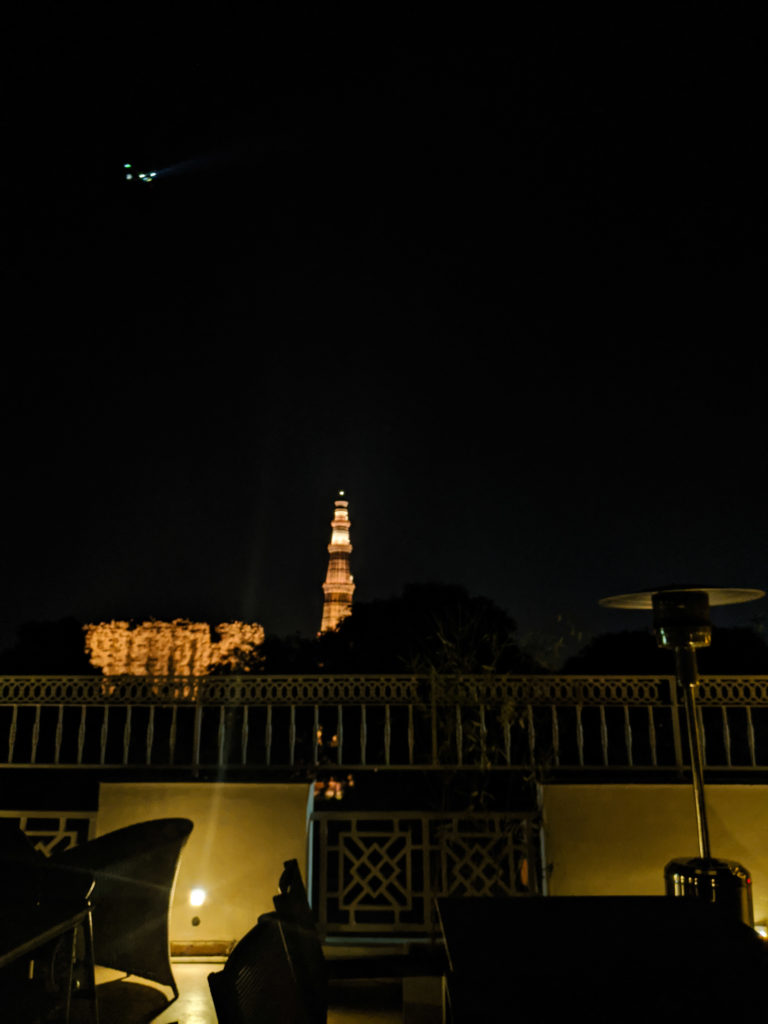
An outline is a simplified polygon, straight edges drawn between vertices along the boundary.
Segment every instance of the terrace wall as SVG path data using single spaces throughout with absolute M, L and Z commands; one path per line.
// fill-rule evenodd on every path
M 596 785 L 546 785 L 542 787 L 542 809 L 548 894 L 556 895 L 658 895 L 664 893 L 664 867 L 672 858 L 698 856 L 696 822 L 691 786 L 667 784 L 627 785 L 604 783 Z M 705 788 L 712 854 L 722 859 L 738 861 L 750 871 L 753 881 L 753 897 L 756 922 L 768 923 L 768 785 L 712 784 Z

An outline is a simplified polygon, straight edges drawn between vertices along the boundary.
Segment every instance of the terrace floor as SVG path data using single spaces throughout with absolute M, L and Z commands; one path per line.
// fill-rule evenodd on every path
M 127 978 L 119 972 L 97 967 L 96 976 L 100 1020 L 102 1024 L 218 1024 L 208 985 L 208 974 L 222 969 L 224 960 L 174 961 L 173 968 L 180 994 L 178 1000 L 162 1010 L 167 991 L 141 979 Z M 440 1024 L 442 1013 L 433 989 L 426 997 L 417 993 L 415 1000 L 403 1002 L 403 982 L 388 980 L 336 981 L 330 986 L 328 1024 Z M 74 1003 L 71 1024 L 81 1024 L 85 1007 Z

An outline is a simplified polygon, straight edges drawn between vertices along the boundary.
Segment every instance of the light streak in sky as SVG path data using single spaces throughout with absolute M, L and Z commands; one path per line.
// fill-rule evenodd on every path
M 296 151 L 301 148 L 295 138 L 281 137 L 254 143 L 245 143 L 210 153 L 195 156 L 149 171 L 136 172 L 133 164 L 127 162 L 123 164 L 126 180 L 148 184 L 158 179 L 184 174 L 204 171 L 234 163 L 243 159 L 261 159 L 275 153 Z
M 207 169 L 219 165 L 223 165 L 233 161 L 237 155 L 237 151 L 226 151 L 191 158 L 157 169 L 135 173 L 132 163 L 124 163 L 125 180 L 145 184 L 151 184 L 154 180 Z

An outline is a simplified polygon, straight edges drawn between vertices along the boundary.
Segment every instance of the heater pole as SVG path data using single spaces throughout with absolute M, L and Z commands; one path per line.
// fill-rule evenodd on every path
M 682 690 L 685 703 L 693 787 L 700 857 L 710 859 L 709 835 L 704 794 L 702 739 L 695 697 L 695 691 L 698 684 L 698 674 L 695 649 L 692 645 L 675 647 L 676 671 L 678 687 Z
M 696 691 L 699 685 L 696 648 L 709 646 L 712 634 L 709 609 L 711 604 L 735 604 L 765 596 L 763 591 L 740 588 L 716 588 L 673 585 L 602 599 L 600 603 L 607 607 L 653 611 L 654 631 L 658 646 L 674 652 L 676 665 L 676 686 L 685 708 L 698 836 L 699 856 L 695 858 L 676 858 L 667 864 L 664 872 L 666 892 L 669 896 L 692 898 L 721 905 L 724 911 L 751 927 L 754 923 L 750 875 L 746 868 L 735 862 L 716 859 L 711 856 L 704 790 L 703 761 L 703 740 L 696 700 Z

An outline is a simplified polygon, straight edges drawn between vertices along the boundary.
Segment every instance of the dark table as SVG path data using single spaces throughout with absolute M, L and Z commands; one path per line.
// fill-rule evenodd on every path
M 583 1016 L 594 1022 L 677 1022 L 687 1019 L 754 1022 L 762 1017 L 768 985 L 768 949 L 753 930 L 707 903 L 668 897 L 605 897 L 438 898 L 437 907 L 450 967 L 446 981 L 450 1016 L 454 1024 L 516 1019 L 531 1024 L 566 1021 Z

